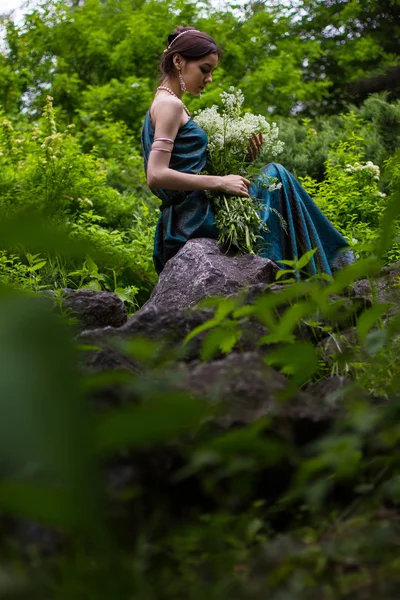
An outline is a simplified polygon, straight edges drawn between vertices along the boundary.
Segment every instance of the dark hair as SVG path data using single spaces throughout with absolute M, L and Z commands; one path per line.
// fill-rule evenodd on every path
M 216 53 L 219 59 L 222 55 L 222 51 L 217 45 L 214 39 L 205 33 L 195 30 L 190 27 L 186 27 L 178 26 L 172 35 L 168 35 L 168 46 L 181 33 L 187 31 L 191 32 L 181 36 L 172 44 L 171 48 L 164 51 L 161 61 L 160 70 L 161 77 L 174 73 L 173 55 L 178 52 L 186 61 L 197 60 L 211 53 Z

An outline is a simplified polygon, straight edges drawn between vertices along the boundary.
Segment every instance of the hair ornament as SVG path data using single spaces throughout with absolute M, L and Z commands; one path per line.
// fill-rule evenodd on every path
M 168 46 L 164 51 L 164 53 L 168 51 L 172 45 L 177 39 L 183 35 L 188 34 L 186 33 L 196 32 L 200 33 L 198 30 L 194 29 L 189 29 L 182 32 L 177 35 L 173 39 L 169 44 Z

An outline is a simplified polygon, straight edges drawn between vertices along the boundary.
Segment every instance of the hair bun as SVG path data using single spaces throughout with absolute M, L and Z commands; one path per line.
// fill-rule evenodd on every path
M 178 26 L 173 33 L 168 36 L 168 44 L 172 44 L 171 43 L 177 36 L 185 31 L 195 30 L 194 29 L 194 28 L 189 26 L 189 27 L 182 26 Z

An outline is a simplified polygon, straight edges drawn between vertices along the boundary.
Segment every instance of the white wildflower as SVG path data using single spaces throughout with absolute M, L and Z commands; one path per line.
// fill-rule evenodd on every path
M 263 133 L 263 142 L 260 152 L 260 158 L 266 159 L 271 156 L 276 156 L 282 152 L 284 144 L 278 139 L 279 129 L 275 123 L 269 124 L 264 116 L 247 113 L 240 117 L 244 98 L 240 89 L 231 94 L 221 93 L 223 107 L 221 115 L 216 105 L 198 112 L 193 120 L 207 133 L 209 140 L 208 149 L 211 163 L 215 171 L 221 175 L 231 173 L 233 168 L 237 170 L 238 161 L 242 163 L 246 161 L 248 153 L 249 141 L 253 133 Z
M 230 87 L 228 92 L 221 93 L 222 108 L 221 113 L 216 105 L 197 112 L 194 117 L 195 122 L 204 130 L 208 137 L 208 147 L 209 167 L 212 172 L 219 175 L 225 175 L 234 173 L 249 177 L 249 149 L 251 136 L 255 133 L 262 134 L 262 144 L 259 150 L 259 157 L 267 163 L 269 158 L 278 155 L 283 149 L 284 143 L 278 139 L 280 131 L 275 123 L 269 124 L 263 115 L 243 114 L 244 95 L 241 90 Z M 260 201 L 255 198 L 250 202 L 239 197 L 230 197 L 229 202 L 222 194 L 215 196 L 216 221 L 220 236 L 219 240 L 227 244 L 234 243 L 241 252 L 254 253 L 254 248 L 261 230 L 266 227 L 259 214 L 260 206 Z M 271 192 L 282 188 L 282 183 L 274 181 L 266 184 L 263 188 Z
M 1 124 L 4 127 L 10 130 L 10 131 L 14 131 L 13 125 L 12 124 L 8 119 L 4 119 Z
M 283 185 L 282 182 L 276 182 L 278 183 L 273 183 L 268 186 L 268 191 L 272 192 L 273 191 L 281 189 L 282 185 Z
M 380 176 L 380 170 L 379 166 L 374 164 L 371 160 L 363 164 L 357 162 L 353 165 L 347 164 L 345 168 L 345 172 L 350 173 L 362 172 L 364 171 L 370 174 L 375 180 L 379 180 Z

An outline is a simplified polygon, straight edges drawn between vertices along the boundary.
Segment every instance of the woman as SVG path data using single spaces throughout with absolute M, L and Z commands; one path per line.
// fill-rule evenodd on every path
M 352 253 L 348 251 L 339 255 L 339 251 L 349 245 L 330 223 L 293 176 L 280 165 L 271 163 L 263 169 L 266 173 L 282 182 L 282 187 L 272 193 L 239 175 L 217 176 L 199 175 L 206 168 L 208 136 L 191 118 L 189 112 L 181 100 L 184 92 L 197 96 L 212 82 L 212 74 L 217 67 L 221 52 L 213 39 L 206 34 L 191 28 L 179 27 L 168 39 L 169 45 L 164 51 L 161 62 L 162 83 L 146 116 L 142 132 L 142 145 L 148 184 L 154 194 L 162 200 L 161 213 L 156 230 L 154 249 L 154 262 L 156 270 L 159 274 L 169 259 L 190 239 L 202 237 L 218 239 L 212 206 L 204 191 L 209 190 L 244 197 L 255 196 L 265 201 L 264 217 L 269 231 L 263 233 L 265 243 L 259 254 L 274 261 L 297 258 L 312 248 L 319 248 L 307 267 L 310 273 L 324 272 L 329 274 L 341 264 L 352 261 Z M 258 155 L 262 140 L 261 136 L 254 133 L 249 144 L 249 160 L 254 160 Z M 279 211 L 287 225 L 285 232 L 277 215 L 266 208 L 270 206 Z

